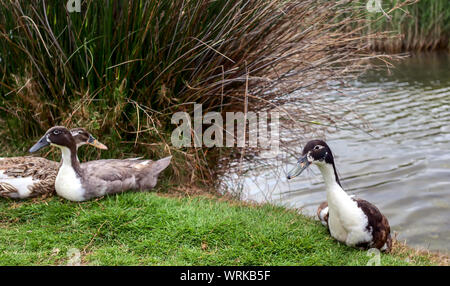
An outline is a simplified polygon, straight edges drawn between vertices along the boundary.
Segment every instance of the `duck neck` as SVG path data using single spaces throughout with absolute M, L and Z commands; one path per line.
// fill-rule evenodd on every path
M 72 168 L 80 177 L 81 175 L 81 170 L 80 163 L 77 156 L 77 148 L 75 147 L 71 148 L 69 147 L 61 146 L 60 148 L 62 152 L 62 166 Z
M 77 162 L 81 163 L 80 162 L 77 156 L 77 152 L 79 147 L 77 144 L 76 148 L 75 155 Z M 64 160 L 64 156 L 61 157 L 60 166 L 63 164 Z M 70 150 L 70 149 L 66 147 L 66 148 Z
M 321 163 L 323 164 L 318 164 L 318 167 L 321 172 L 324 179 L 327 191 L 338 190 L 343 190 L 338 176 L 335 168 L 334 164 L 326 163 Z

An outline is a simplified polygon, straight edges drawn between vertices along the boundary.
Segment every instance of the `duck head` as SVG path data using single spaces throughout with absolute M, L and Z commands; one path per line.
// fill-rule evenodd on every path
M 29 152 L 33 153 L 49 145 L 53 145 L 59 147 L 66 147 L 70 149 L 76 149 L 80 146 L 87 144 L 91 145 L 100 149 L 107 149 L 107 147 L 94 138 L 92 135 L 82 128 L 76 128 L 69 131 L 68 129 L 62 126 L 56 126 L 49 129 L 46 133 L 34 146 L 30 148 Z
M 320 168 L 327 164 L 331 165 L 334 170 L 334 159 L 331 150 L 327 144 L 322 140 L 312 140 L 307 143 L 302 152 L 302 156 L 298 161 L 295 168 L 288 173 L 287 179 L 291 179 L 299 175 L 312 164 L 316 165 Z M 337 174 L 336 177 L 337 180 Z
M 88 132 L 83 128 L 74 128 L 70 130 L 71 135 L 73 136 L 76 142 L 77 148 L 83 145 L 88 144 L 95 147 L 99 149 L 106 150 L 109 148 L 100 142 L 95 138 Z

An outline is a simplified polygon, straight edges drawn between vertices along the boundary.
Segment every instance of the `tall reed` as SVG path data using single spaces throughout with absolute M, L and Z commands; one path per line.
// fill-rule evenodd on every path
M 114 146 L 105 156 L 122 156 L 132 153 L 153 157 L 171 153 L 175 154 L 174 169 L 179 178 L 189 178 L 194 181 L 207 181 L 213 173 L 209 168 L 208 149 L 202 148 L 173 149 L 169 141 L 171 131 L 175 126 L 170 123 L 171 115 L 177 111 L 192 112 L 193 102 L 203 103 L 203 111 L 261 110 L 280 109 L 288 101 L 304 106 L 308 105 L 308 95 L 296 100 L 283 96 L 297 90 L 310 91 L 323 86 L 326 80 L 339 80 L 365 67 L 361 60 L 370 57 L 367 51 L 367 35 L 360 35 L 352 27 L 355 22 L 364 21 L 361 12 L 341 1 L 300 0 L 296 1 L 275 0 L 259 1 L 237 0 L 164 0 L 110 1 L 82 0 L 81 13 L 68 13 L 64 1 L 50 0 L 46 1 L 0 0 L 0 120 L 4 128 L 0 134 L 3 141 L 12 144 L 25 138 L 36 138 L 52 125 L 83 126 L 93 131 L 107 144 Z M 333 118 L 313 108 L 306 108 L 301 112 L 287 115 L 293 123 L 303 125 L 307 122 L 333 122 Z
M 367 33 L 387 33 L 385 39 L 375 39 L 371 41 L 371 48 L 377 50 L 393 53 L 404 51 L 420 51 L 441 50 L 450 49 L 449 38 L 450 40 L 450 1 L 446 0 L 392 0 L 390 1 L 382 1 L 382 6 L 388 17 L 381 12 L 375 13 L 368 13 L 367 20 L 368 20 Z M 359 5 L 363 5 L 368 1 L 359 1 Z M 399 7 L 401 9 L 394 9 Z

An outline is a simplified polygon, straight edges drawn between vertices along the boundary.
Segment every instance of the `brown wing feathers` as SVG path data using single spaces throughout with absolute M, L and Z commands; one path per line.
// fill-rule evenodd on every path
M 321 214 L 321 213 L 324 209 L 328 207 L 328 203 L 325 201 L 319 205 L 317 212 L 317 215 L 321 222 L 324 224 L 328 225 L 328 212 L 325 214 Z
M 391 241 L 390 230 L 390 226 L 387 219 L 379 210 L 376 206 L 367 201 L 360 199 L 354 199 L 357 203 L 358 207 L 361 208 L 368 219 L 368 224 L 366 229 L 371 232 L 373 237 L 372 242 L 368 247 L 372 247 L 380 249 L 387 243 L 388 247 L 386 251 L 390 250 Z
M 29 197 L 34 197 L 43 194 L 50 194 L 54 192 L 54 183 L 58 169 L 58 163 L 44 158 L 34 157 L 12 157 L 10 158 L 3 158 L 0 162 L 0 170 L 3 171 L 3 175 L 14 178 L 30 177 L 37 182 L 29 186 L 31 192 Z M 18 190 L 10 184 L 6 182 L 0 182 L 0 196 L 6 197 L 17 198 L 18 196 Z

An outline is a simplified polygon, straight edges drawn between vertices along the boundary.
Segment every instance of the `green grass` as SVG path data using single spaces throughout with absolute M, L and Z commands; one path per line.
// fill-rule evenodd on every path
M 333 240 L 325 229 L 319 222 L 290 210 L 266 204 L 262 205 L 246 205 L 241 203 L 199 196 L 194 198 L 161 196 L 154 193 L 128 193 L 83 203 L 74 203 L 55 197 L 46 200 L 17 202 L 8 200 L 0 200 L 0 265 L 66 265 L 71 256 L 67 254 L 68 249 L 75 248 L 81 251 L 81 264 L 94 265 L 366 265 L 370 258 L 366 252 L 350 248 Z M 407 254 L 381 254 L 381 265 L 410 265 L 406 260 Z M 413 264 L 432 264 L 431 260 L 425 256 L 415 256 Z

